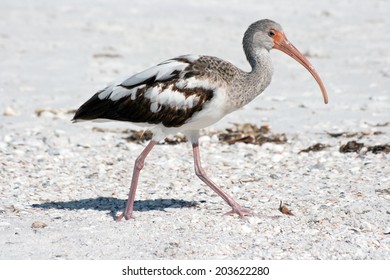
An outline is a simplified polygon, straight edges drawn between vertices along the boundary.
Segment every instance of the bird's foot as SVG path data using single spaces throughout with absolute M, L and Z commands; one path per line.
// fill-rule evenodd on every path
M 123 216 L 125 219 L 126 220 L 135 219 L 135 218 L 132 213 L 127 213 L 126 211 L 124 212 L 118 216 L 117 216 L 115 220 L 118 222 L 122 220 Z
M 232 215 L 237 214 L 242 218 L 248 215 L 251 215 L 252 213 L 250 209 L 246 208 L 244 208 L 238 205 L 239 206 L 232 206 L 232 210 L 225 213 L 224 215 Z

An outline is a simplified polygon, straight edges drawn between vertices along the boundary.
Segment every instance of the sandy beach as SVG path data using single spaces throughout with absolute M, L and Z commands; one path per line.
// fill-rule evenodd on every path
M 390 101 L 390 32 L 389 1 L 295 1 L 293 6 L 288 0 L 262 1 L 178 1 L 72 0 L 61 3 L 46 0 L 1 1 L 0 9 L 0 259 L 333 259 L 390 259 L 390 152 Z M 250 68 L 242 49 L 242 37 L 249 24 L 264 17 L 280 22 L 290 41 L 308 57 L 322 78 L 329 94 L 329 105 L 324 104 L 317 84 L 308 72 L 294 60 L 279 51 L 272 51 L 274 74 L 271 86 L 251 103 L 202 131 L 200 146 L 204 168 L 220 187 L 254 213 L 244 218 L 222 215 L 230 208 L 194 175 L 190 143 L 161 143 L 152 151 L 141 174 L 135 205 L 135 220 L 115 222 L 114 218 L 125 206 L 135 159 L 148 142 L 128 141 L 129 129 L 141 129 L 126 123 L 71 123 L 74 110 L 109 82 L 119 77 L 134 74 L 167 59 L 188 53 L 213 55 L 229 61 L 248 72 Z M 268 142 L 261 145 L 241 142 L 230 144 L 220 140 L 220 135 L 238 123 L 269 127 L 270 135 L 283 134 L 286 140 L 282 143 Z M 280 200 L 294 215 L 287 215 L 279 211 Z M 324 145 L 321 151 L 302 151 L 316 144 Z M 354 140 L 351 150 L 341 147 Z

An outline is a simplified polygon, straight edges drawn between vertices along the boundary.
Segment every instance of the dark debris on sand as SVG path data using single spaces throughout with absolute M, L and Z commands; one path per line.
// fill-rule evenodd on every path
M 275 134 L 270 132 L 270 128 L 267 124 L 259 127 L 253 124 L 247 123 L 243 124 L 234 124 L 234 127 L 225 129 L 225 132 L 217 133 L 213 132 L 208 134 L 210 136 L 217 134 L 219 141 L 229 144 L 233 144 L 239 142 L 261 145 L 268 142 L 279 144 L 283 144 L 287 142 L 287 138 L 285 134 Z M 124 138 L 126 141 L 140 143 L 151 140 L 152 138 L 152 132 L 149 130 L 132 130 L 128 129 L 122 130 L 115 129 L 95 128 L 92 130 L 100 132 L 108 132 L 128 134 L 128 136 Z M 185 142 L 187 142 L 187 138 L 183 134 L 179 133 L 171 137 L 168 137 L 159 144 L 168 144 L 173 145 Z
M 315 152 L 321 151 L 329 147 L 330 147 L 330 145 L 319 143 L 317 143 L 313 145 L 308 147 L 308 148 L 302 150 L 298 152 L 298 154 L 302 153 Z
M 345 144 L 341 145 L 339 151 L 342 153 L 349 153 L 354 152 L 359 153 L 364 146 L 365 148 L 365 144 L 354 141 L 350 141 Z M 390 153 L 390 144 L 384 144 L 382 145 L 366 146 L 368 152 L 371 152 L 375 154 L 382 153 Z
M 239 142 L 258 145 L 261 145 L 269 142 L 277 144 L 285 144 L 288 139 L 284 133 L 271 133 L 269 125 L 258 126 L 250 123 L 244 123 L 242 124 L 236 124 L 232 127 L 226 128 L 224 132 L 217 132 L 205 133 L 211 136 L 216 134 L 221 142 L 231 145 Z M 92 131 L 127 134 L 128 136 L 124 138 L 126 141 L 140 143 L 151 140 L 153 135 L 150 130 L 115 129 L 100 128 L 94 127 Z M 340 146 L 339 151 L 342 153 L 350 153 L 354 152 L 359 153 L 364 146 L 368 152 L 377 153 L 390 153 L 390 144 L 367 146 L 363 143 L 354 140 Z M 335 133 L 325 132 L 332 137 L 356 137 L 359 139 L 364 136 L 384 134 L 380 131 L 375 131 L 373 132 L 352 132 L 354 133 L 344 132 Z M 159 144 L 165 144 L 174 145 L 188 141 L 183 134 L 179 133 L 173 136 L 168 137 Z M 331 146 L 330 145 L 319 143 L 317 143 L 302 150 L 298 154 L 302 153 L 315 152 L 321 151 Z
M 253 124 L 247 123 L 243 124 L 234 124 L 234 127 L 225 129 L 227 131 L 219 134 L 218 137 L 220 141 L 225 143 L 232 144 L 239 142 L 248 143 L 259 145 L 261 145 L 265 143 L 270 142 L 278 144 L 283 144 L 287 142 L 287 138 L 285 134 L 274 134 L 270 132 L 270 128 L 267 124 L 259 127 Z

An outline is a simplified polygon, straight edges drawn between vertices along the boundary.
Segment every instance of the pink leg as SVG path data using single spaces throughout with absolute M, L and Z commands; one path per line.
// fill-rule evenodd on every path
M 230 214 L 237 214 L 241 217 L 244 217 L 246 215 L 250 214 L 250 210 L 245 208 L 243 208 L 231 197 L 220 189 L 207 175 L 201 165 L 200 160 L 200 156 L 198 143 L 193 143 L 193 149 L 194 161 L 195 171 L 196 175 L 214 191 L 223 199 L 225 200 L 228 205 L 232 207 L 232 210 L 224 214 L 232 215 Z
M 126 207 L 123 213 L 116 218 L 116 221 L 120 221 L 124 216 L 126 220 L 133 218 L 134 218 L 133 214 L 133 209 L 136 192 L 140 172 L 144 166 L 144 163 L 145 159 L 149 153 L 156 144 L 157 142 L 153 140 L 152 139 L 135 161 L 132 180 L 127 203 L 126 202 Z

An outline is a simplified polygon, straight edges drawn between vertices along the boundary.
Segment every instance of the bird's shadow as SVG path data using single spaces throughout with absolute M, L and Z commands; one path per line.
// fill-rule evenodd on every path
M 98 198 L 93 198 L 77 200 L 62 202 L 58 202 L 54 201 L 30 205 L 34 208 L 49 209 L 65 209 L 70 210 L 91 209 L 99 211 L 108 211 L 109 215 L 115 219 L 118 211 L 121 211 L 125 208 L 126 200 L 123 200 L 111 197 L 96 197 Z M 199 203 L 195 201 L 189 201 L 178 199 L 154 199 L 152 200 L 139 200 L 134 202 L 134 211 L 152 211 L 154 210 L 165 211 L 166 208 L 187 208 L 196 207 Z

